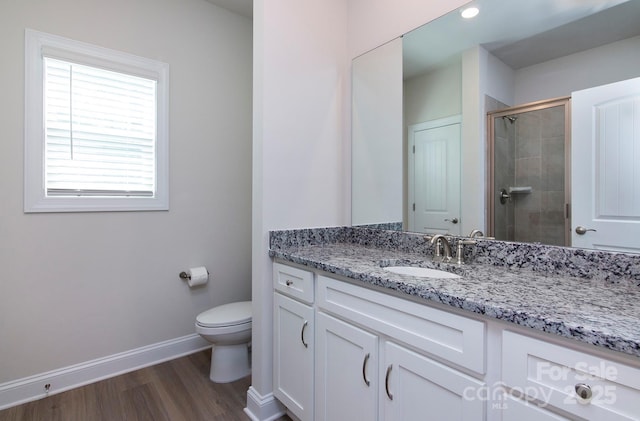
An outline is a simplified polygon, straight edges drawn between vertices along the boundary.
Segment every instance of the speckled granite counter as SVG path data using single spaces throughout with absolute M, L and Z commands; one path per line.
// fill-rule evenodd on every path
M 640 357 L 640 256 L 633 256 L 556 247 L 479 240 L 475 252 L 468 256 L 471 263 L 463 266 L 431 262 L 431 248 L 421 235 L 356 228 L 319 229 L 271 232 L 270 256 L 352 279 L 356 281 L 397 291 L 417 298 L 436 302 L 613 350 Z M 381 268 L 393 265 L 423 266 L 446 270 L 462 275 L 461 279 L 441 279 L 421 278 L 391 273 Z

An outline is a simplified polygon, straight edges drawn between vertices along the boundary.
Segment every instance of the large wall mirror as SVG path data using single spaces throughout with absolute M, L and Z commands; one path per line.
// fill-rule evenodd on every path
M 468 3 L 480 11 L 473 19 L 462 18 L 461 7 L 353 60 L 352 205 L 352 224 L 420 232 L 465 235 L 477 228 L 499 240 L 529 242 L 640 253 L 640 102 L 640 0 L 479 0 Z

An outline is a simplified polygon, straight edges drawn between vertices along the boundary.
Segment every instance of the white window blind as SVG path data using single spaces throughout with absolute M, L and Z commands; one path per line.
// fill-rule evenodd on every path
M 159 61 L 50 34 L 25 29 L 25 62 L 24 211 L 28 213 L 47 212 L 160 211 L 169 210 L 169 65 Z
M 45 181 L 46 195 L 51 196 L 129 196 L 148 197 L 154 195 L 156 184 L 156 108 L 157 84 L 155 80 L 44 56 L 43 61 L 44 65 Z

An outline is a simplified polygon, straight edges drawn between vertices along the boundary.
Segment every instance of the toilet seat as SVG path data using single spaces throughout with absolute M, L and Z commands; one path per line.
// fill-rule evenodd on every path
M 235 302 L 215 307 L 199 314 L 196 319 L 196 323 L 200 326 L 210 328 L 234 326 L 245 324 L 251 325 L 252 314 L 251 307 L 251 301 L 247 301 L 243 302 Z

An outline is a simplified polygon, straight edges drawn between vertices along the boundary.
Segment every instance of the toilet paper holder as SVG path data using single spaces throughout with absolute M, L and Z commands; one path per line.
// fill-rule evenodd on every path
M 184 280 L 190 280 L 191 278 L 190 274 L 184 271 L 183 271 L 179 273 L 179 277 Z M 207 275 L 210 275 L 209 271 L 207 269 Z

